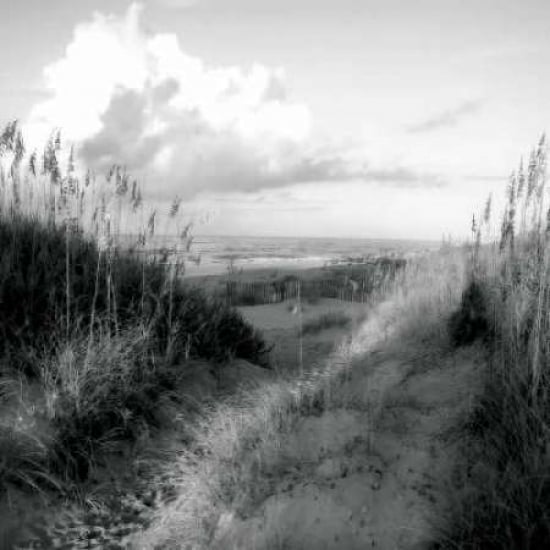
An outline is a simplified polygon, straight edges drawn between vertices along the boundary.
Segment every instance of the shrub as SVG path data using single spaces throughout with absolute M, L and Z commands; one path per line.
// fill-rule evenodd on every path
M 175 340 L 179 350 L 172 359 L 182 360 L 186 343 L 191 338 L 190 354 L 218 361 L 235 356 L 266 365 L 267 348 L 260 335 L 239 315 L 217 300 L 208 298 L 197 288 L 188 288 L 180 279 L 171 283 L 164 266 L 158 263 L 145 263 L 137 258 L 115 250 L 110 258 L 102 254 L 95 242 L 78 233 L 72 234 L 67 243 L 64 229 L 46 226 L 38 220 L 17 217 L 10 220 L 0 218 L 0 248 L 2 255 L 0 266 L 0 353 L 13 365 L 21 366 L 27 373 L 36 375 L 39 355 L 66 337 L 66 249 L 68 245 L 70 262 L 69 285 L 70 334 L 76 336 L 87 334 L 90 328 L 114 330 L 139 323 L 150 329 L 158 353 L 164 353 L 171 340 Z M 111 285 L 104 284 L 108 277 Z
M 159 426 L 157 415 L 161 394 L 164 400 L 175 398 L 174 392 L 178 373 L 161 362 L 156 362 L 151 354 L 149 336 L 134 328 L 111 338 L 99 338 L 91 347 L 86 340 L 70 342 L 43 369 L 43 381 L 49 406 L 48 414 L 55 432 L 55 438 L 50 457 L 52 469 L 66 478 L 84 480 L 102 452 L 116 450 L 116 443 L 123 440 L 134 441 L 145 426 Z
M 161 266 L 143 265 L 137 260 L 117 254 L 109 262 L 101 255 L 96 243 L 80 233 L 72 233 L 68 241 L 64 228 L 45 225 L 41 220 L 16 215 L 10 218 L 0 218 L 0 248 L 1 252 L 0 273 L 0 353 L 14 364 L 20 364 L 30 373 L 37 374 L 37 358 L 47 349 L 67 335 L 67 323 L 72 336 L 88 331 L 91 321 L 92 308 L 96 310 L 96 319 L 105 318 L 107 313 L 108 291 L 105 281 L 109 269 L 115 292 L 116 308 L 112 307 L 111 315 L 122 322 L 127 322 L 139 313 L 140 297 L 142 293 L 142 271 L 145 270 L 146 292 L 161 286 L 164 278 Z M 69 258 L 69 295 L 67 298 L 67 276 L 66 253 Z
M 200 289 L 188 287 L 182 284 L 178 286 L 172 296 L 172 306 L 175 322 L 172 327 L 174 344 L 172 352 L 172 361 L 180 361 L 185 359 L 185 345 L 189 343 L 188 352 L 193 356 L 200 357 L 220 363 L 236 357 L 268 367 L 268 348 L 260 333 L 250 325 L 236 309 L 215 298 L 205 295 Z M 152 323 L 152 331 L 161 349 L 167 343 L 169 331 L 169 319 L 166 314 L 169 309 L 169 304 L 165 303 L 159 308 L 163 314 L 155 318 Z M 165 295 L 164 302 L 170 298 Z
M 30 156 L 28 167 L 23 166 L 24 144 L 15 122 L 0 134 L 0 375 L 6 379 L 7 371 L 16 370 L 41 382 L 47 411 L 45 420 L 52 429 L 51 439 L 35 438 L 14 424 L 0 425 L 0 484 L 17 480 L 28 486 L 47 480 L 50 472 L 61 478 L 84 480 L 103 452 L 115 449 L 121 440 L 131 441 L 147 427 L 158 426 L 162 403 L 178 398 L 175 393 L 184 362 L 195 356 L 220 364 L 235 356 L 269 367 L 267 347 L 262 337 L 237 311 L 185 284 L 181 277 L 180 249 L 190 250 L 189 225 L 181 232 L 173 249 L 161 251 L 162 260 L 143 260 L 121 245 L 121 213 L 144 215 L 140 190 L 120 166 L 113 166 L 106 176 L 105 186 L 96 188 L 90 172 L 82 182 L 76 177 L 72 150 L 64 174 L 59 164 L 60 136 L 52 136 L 45 149 L 41 168 L 37 166 L 37 154 Z M 146 241 L 154 236 L 155 211 L 139 227 L 136 245 L 145 253 Z M 175 218 L 180 204 L 177 199 L 171 206 L 168 219 Z
M 452 314 L 449 320 L 448 325 L 451 341 L 455 346 L 459 346 L 469 344 L 477 339 L 486 337 L 488 333 L 489 327 L 486 302 L 483 289 L 481 283 L 475 280 L 471 280 L 462 295 L 460 307 L 456 312 Z

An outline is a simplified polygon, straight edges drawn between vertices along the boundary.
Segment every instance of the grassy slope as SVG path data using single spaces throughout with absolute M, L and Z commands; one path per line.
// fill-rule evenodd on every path
M 181 384 L 191 360 L 202 359 L 202 369 L 218 370 L 232 358 L 243 358 L 268 367 L 267 348 L 260 334 L 234 309 L 183 283 L 180 277 L 185 265 L 174 262 L 169 270 L 159 262 L 143 261 L 117 247 L 122 220 L 132 215 L 144 219 L 140 191 L 121 167 L 114 166 L 103 183 L 77 178 L 71 153 L 66 170 L 61 169 L 62 146 L 58 137 L 47 143 L 40 167 L 35 154 L 25 161 L 24 143 L 15 123 L 0 132 L 0 433 L 0 500 L 41 494 L 45 498 L 56 496 L 85 500 L 85 484 L 107 456 L 175 421 L 168 413 L 173 406 L 182 406 Z M 155 211 L 139 230 L 139 247 L 154 234 Z M 187 224 L 175 250 L 166 253 L 179 259 L 177 247 L 189 248 L 189 228 Z M 177 203 L 173 204 L 168 219 L 176 224 Z M 0 529 L 0 537 L 9 536 Z
M 500 241 L 486 246 L 478 246 L 473 255 L 470 282 L 460 308 L 453 317 L 451 325 L 456 343 L 464 343 L 481 336 L 486 344 L 487 366 L 484 378 L 484 389 L 463 431 L 465 463 L 457 466 L 455 493 L 456 507 L 451 510 L 435 548 L 495 549 L 539 549 L 550 548 L 550 379 L 548 368 L 550 357 L 550 292 L 549 279 L 550 253 L 549 249 L 550 223 L 546 184 L 546 168 L 547 147 L 543 139 L 533 152 L 526 170 L 522 165 L 510 179 L 506 208 L 501 222 Z M 490 209 L 486 208 L 484 222 L 489 222 Z M 484 226 L 477 229 L 478 241 Z
M 421 348 L 425 342 L 437 342 L 446 340 L 445 319 L 457 304 L 462 281 L 463 268 L 459 257 L 434 256 L 425 262 L 411 264 L 393 288 L 377 298 L 389 300 L 376 312 L 372 311 L 366 322 L 353 331 L 354 336 L 335 350 L 328 360 L 311 372 L 279 378 L 259 387 L 257 391 L 236 400 L 221 403 L 208 413 L 198 427 L 197 447 L 184 454 L 179 462 L 180 471 L 179 496 L 174 503 L 161 506 L 151 527 L 134 538 L 134 542 L 144 548 L 163 546 L 185 548 L 187 544 L 197 548 L 209 548 L 214 534 L 225 522 L 262 502 L 282 479 L 286 467 L 294 467 L 281 461 L 281 444 L 300 421 L 320 415 L 329 408 L 350 371 L 350 366 L 369 350 L 374 343 L 382 341 L 396 330 L 400 338 L 414 340 Z M 198 452 L 204 459 L 197 463 L 194 459 Z M 351 394 L 344 392 L 342 399 L 351 398 Z
M 181 426 L 191 440 L 192 422 L 188 419 L 201 411 L 186 393 L 195 380 L 204 377 L 195 367 L 216 371 L 218 384 L 223 381 L 222 366 L 237 357 L 268 367 L 266 345 L 258 331 L 235 310 L 182 283 L 177 273 L 185 267 L 176 263 L 170 271 L 158 262 L 144 262 L 118 248 L 122 218 L 140 217 L 138 248 L 155 234 L 155 211 L 145 217 L 138 189 L 121 167 L 114 166 L 102 184 L 77 178 L 71 157 L 65 171 L 61 167 L 62 148 L 57 136 L 47 144 L 40 168 L 34 155 L 24 165 L 24 147 L 16 125 L 11 125 L 0 135 L 0 195 L 0 239 L 2 254 L 0 266 L 0 334 L 0 366 L 2 392 L 0 432 L 0 489 L 9 502 L 20 501 L 21 511 L 32 515 L 22 523 L 34 524 L 33 509 L 38 508 L 32 494 L 40 494 L 53 509 L 61 503 L 56 498 L 85 502 L 94 518 L 114 495 L 90 486 L 115 455 L 128 452 L 129 446 L 155 441 L 156 432 Z M 180 243 L 163 255 L 174 258 L 189 244 L 187 224 Z M 3 545 L 10 545 L 10 537 L 22 529 L 18 520 L 1 533 Z M 91 538 L 76 518 L 73 536 Z M 328 318 L 314 324 L 319 332 L 336 320 Z M 258 376 L 247 367 L 238 370 L 242 378 Z M 168 219 L 173 221 L 179 203 L 173 203 Z M 108 505 L 114 524 L 119 515 Z
M 5 486 L 45 491 L 73 491 L 73 481 L 88 475 L 102 453 L 113 449 L 118 441 L 137 438 L 162 421 L 160 402 L 179 405 L 176 391 L 182 373 L 174 368 L 183 357 L 201 356 L 218 362 L 236 355 L 258 360 L 265 349 L 257 334 L 236 313 L 176 284 L 160 266 L 147 266 L 116 254 L 109 240 L 104 244 L 105 215 L 96 241 L 81 238 L 70 216 L 60 216 L 53 206 L 80 200 L 70 168 L 62 175 L 54 141 L 47 145 L 42 174 L 21 165 L 21 147 L 16 127 L 8 127 L 0 137 L 0 154 L 13 168 L 2 171 L 0 233 L 3 240 L 0 285 L 3 366 L 0 435 L 1 479 Z M 546 145 L 542 142 L 532 155 L 529 165 L 512 179 L 499 242 L 491 248 L 474 248 L 470 285 L 449 325 L 456 345 L 482 336 L 489 356 L 483 393 L 465 429 L 465 465 L 458 464 L 454 492 L 458 498 L 435 546 L 441 548 L 546 548 L 550 546 L 548 449 L 549 403 L 548 353 L 550 301 L 547 204 L 545 198 Z M 263 457 L 300 416 L 322 408 L 339 369 L 331 368 L 323 378 L 278 380 L 254 393 L 205 412 L 204 421 L 194 427 L 203 476 L 189 478 L 184 466 L 178 506 L 205 519 L 202 525 L 188 524 L 175 508 L 161 506 L 156 523 L 144 536 L 150 543 L 172 539 L 206 541 L 221 505 L 230 507 L 253 489 Z M 385 329 L 395 322 L 420 342 L 445 336 L 446 320 L 462 286 L 461 268 L 439 256 L 428 265 L 412 264 L 393 289 L 393 299 L 399 303 L 396 316 L 386 320 Z M 115 167 L 108 183 L 114 186 L 115 207 L 129 190 L 127 175 Z M 37 190 L 48 189 L 35 213 L 26 206 L 36 203 Z M 132 206 L 137 199 L 132 188 Z

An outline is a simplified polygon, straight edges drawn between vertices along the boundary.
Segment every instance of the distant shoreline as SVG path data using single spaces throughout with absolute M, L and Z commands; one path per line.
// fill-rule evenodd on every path
M 195 236 L 189 252 L 177 256 L 185 262 L 186 277 L 192 278 L 227 274 L 263 270 L 278 270 L 289 272 L 321 268 L 325 266 L 367 262 L 379 257 L 398 258 L 407 258 L 438 249 L 442 243 L 431 241 L 364 239 L 280 237 L 257 237 Z M 168 250 L 178 244 L 177 237 L 157 237 L 151 240 L 145 253 L 156 255 L 162 250 Z

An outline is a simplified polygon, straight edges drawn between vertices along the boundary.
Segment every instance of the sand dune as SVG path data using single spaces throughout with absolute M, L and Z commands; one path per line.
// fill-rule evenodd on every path
M 354 365 L 350 376 L 332 397 L 332 405 L 319 416 L 304 417 L 283 442 L 278 459 L 285 467 L 285 473 L 279 480 L 273 493 L 244 519 L 228 513 L 221 516 L 212 549 L 266 549 L 270 548 L 351 550 L 368 548 L 401 549 L 424 548 L 431 536 L 432 524 L 443 506 L 444 483 L 450 479 L 454 446 L 448 442 L 448 434 L 467 410 L 472 388 L 476 386 L 475 352 L 447 357 L 442 363 L 434 363 L 417 348 L 407 349 L 392 342 L 373 351 Z

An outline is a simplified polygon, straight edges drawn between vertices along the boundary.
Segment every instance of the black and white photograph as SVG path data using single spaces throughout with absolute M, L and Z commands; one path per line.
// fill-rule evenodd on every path
M 550 0 L 0 0 L 0 550 L 550 550 L 550 231 Z

